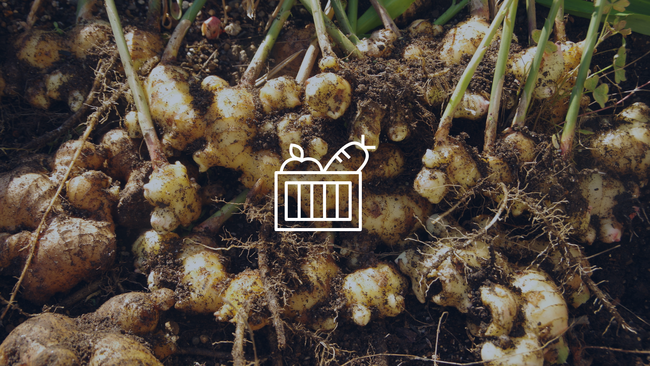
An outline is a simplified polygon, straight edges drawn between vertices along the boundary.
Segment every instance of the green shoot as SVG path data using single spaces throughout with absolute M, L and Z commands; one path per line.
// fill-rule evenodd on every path
M 575 85 L 572 91 L 565 123 L 560 143 L 561 152 L 564 159 L 568 159 L 571 153 L 576 124 L 585 82 L 598 36 L 598 30 L 607 0 L 595 0 L 593 11 L 585 42 L 584 49 L 581 60 Z
M 340 27 L 343 33 L 347 35 L 350 40 L 356 45 L 360 41 L 354 32 L 344 8 L 341 0 L 332 0 L 331 2 Z
M 54 30 L 57 34 L 62 35 L 64 34 L 64 30 L 60 28 L 58 22 L 54 21 L 56 22 L 53 22 L 53 27 L 54 25 L 55 30 Z
M 249 190 L 247 189 L 239 194 L 236 198 L 226 204 L 219 210 L 202 223 L 194 227 L 192 231 L 196 233 L 203 233 L 209 235 L 215 235 L 224 223 L 235 213 L 240 211 L 246 200 Z
M 543 55 L 546 51 L 554 52 L 555 45 L 548 45 L 548 39 L 552 29 L 556 15 L 564 0 L 554 0 L 543 28 L 539 34 L 537 52 L 533 60 L 516 112 L 515 116 L 512 123 L 512 127 L 524 127 L 526 116 L 538 78 L 538 71 L 540 67 Z M 537 38 L 537 32 L 533 32 L 533 36 Z M 542 47 L 539 45 L 545 45 Z
M 452 5 L 438 18 L 432 23 L 435 25 L 444 25 L 469 3 L 469 0 L 461 0 L 460 2 L 456 2 L 456 0 L 452 0 Z
M 353 34 L 357 35 L 357 31 L 358 9 L 358 0 L 350 0 L 348 1 L 347 12 L 347 17 L 350 23 L 350 27 Z
M 518 2 L 514 0 L 504 20 L 499 52 L 495 69 L 491 92 L 490 101 L 486 123 L 484 147 L 484 151 L 488 154 L 492 154 L 496 137 L 500 104 L 505 76 L 505 72 L 513 33 Z
M 444 144 L 448 137 L 452 124 L 453 116 L 457 107 L 460 103 L 465 92 L 478 65 L 482 60 L 489 46 L 513 1 L 515 0 L 504 1 L 489 28 L 487 33 L 481 42 L 472 58 L 463 73 L 445 109 L 440 121 L 438 129 L 435 134 L 435 140 L 436 144 Z
M 359 35 L 368 33 L 372 30 L 382 25 L 382 20 L 373 7 L 371 7 L 357 20 L 357 29 L 356 34 Z M 405 12 L 415 0 L 380 0 L 381 3 L 388 12 L 391 18 L 393 19 Z
M 257 78 L 268 55 L 273 47 L 282 28 L 286 20 L 290 16 L 290 11 L 296 0 L 285 0 L 279 12 L 279 16 L 275 17 L 263 41 L 258 48 L 254 56 L 247 69 L 240 80 L 240 85 L 253 86 Z
M 528 25 L 529 37 L 528 42 L 529 40 L 529 44 L 532 44 L 534 40 L 533 37 L 533 33 L 537 28 L 536 17 L 535 0 L 526 0 L 526 5 Z
M 339 47 L 341 47 L 346 54 L 357 58 L 361 58 L 364 56 L 351 41 L 338 29 L 334 23 L 321 12 L 321 18 L 325 24 L 325 28 L 328 34 L 329 34 Z M 308 12 L 312 13 L 311 0 L 300 0 L 301 3 L 305 8 Z M 331 55 L 334 55 L 333 51 Z
M 311 8 L 312 15 L 319 44 L 323 57 L 335 57 L 335 54 L 332 49 L 331 45 L 327 36 L 326 31 L 324 19 L 324 15 L 319 0 L 311 0 L 306 2 L 308 2 Z
M 207 0 L 195 0 L 182 17 L 172 34 L 161 59 L 161 63 L 170 63 L 175 61 L 182 41 L 190 26 Z

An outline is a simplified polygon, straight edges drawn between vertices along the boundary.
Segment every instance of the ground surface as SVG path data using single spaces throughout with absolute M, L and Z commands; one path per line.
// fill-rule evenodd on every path
M 477 345 L 466 331 L 466 316 L 453 309 L 439 307 L 432 303 L 420 304 L 413 295 L 408 295 L 406 311 L 397 317 L 373 321 L 365 328 L 344 321 L 333 334 L 315 334 L 296 325 L 287 326 L 288 348 L 282 351 L 275 348 L 275 334 L 269 326 L 255 333 L 256 353 L 263 365 L 304 365 L 324 363 L 358 365 L 432 364 L 435 359 L 459 364 L 480 361 Z M 633 334 L 620 329 L 598 302 L 592 300 L 570 314 L 571 319 L 587 319 L 569 330 L 568 337 L 573 352 L 568 362 L 575 365 L 641 365 L 650 363 L 650 356 L 625 351 L 650 350 L 650 224 L 644 215 L 628 223 L 626 234 L 618 245 L 597 242 L 585 249 L 592 264 L 600 269 L 593 274 L 593 279 L 611 297 L 623 316 L 638 333 Z M 263 36 L 262 32 L 275 3 L 261 1 L 255 21 L 248 19 L 236 2 L 230 2 L 228 16 L 241 23 L 243 31 L 236 36 L 222 35 L 218 40 L 208 41 L 201 37 L 198 22 L 191 28 L 178 62 L 201 78 L 210 74 L 217 74 L 235 85 Z M 100 280 L 100 285 L 81 299 L 71 300 L 68 293 L 53 298 L 43 309 L 19 300 L 20 311 L 11 312 L 0 329 L 0 341 L 28 315 L 46 311 L 59 311 L 61 305 L 66 304 L 64 313 L 75 316 L 92 311 L 112 295 L 146 288 L 146 276 L 134 272 L 130 245 L 138 233 L 118 228 L 120 250 L 115 268 Z M 363 71 L 349 75 L 356 92 L 381 96 L 396 95 L 389 103 L 407 108 L 418 133 L 399 145 L 408 155 L 418 157 L 432 144 L 430 126 L 436 124 L 441 111 L 419 106 L 407 85 L 421 76 L 414 75 L 412 80 L 393 79 L 390 61 L 380 61 L 358 66 Z M 12 169 L 27 152 L 21 150 L 27 143 L 60 125 L 71 114 L 64 105 L 54 105 L 48 112 L 32 108 L 19 97 L 2 97 L 0 108 L 0 171 Z M 178 323 L 180 353 L 165 360 L 166 365 L 212 365 L 229 364 L 234 325 L 215 322 L 212 316 L 189 316 L 170 310 L 163 320 Z M 620 93 L 612 97 L 619 100 L 636 87 L 650 80 L 650 59 L 644 55 L 650 48 L 650 38 L 634 34 L 627 38 L 628 54 L 628 81 L 620 84 Z M 18 21 L 24 20 L 28 11 L 28 1 L 3 0 L 0 30 L 0 62 L 10 62 L 11 39 L 20 32 Z M 45 2 L 37 26 L 54 30 L 54 21 L 64 30 L 74 24 L 74 5 L 64 1 Z M 200 184 L 218 182 L 225 190 L 224 199 L 229 200 L 241 189 L 236 181 L 236 173 L 215 169 L 201 179 Z M 118 9 L 125 25 L 141 26 L 146 9 L 138 1 L 118 1 Z M 482 147 L 482 126 L 480 122 L 468 122 L 454 126 L 451 135 L 467 134 L 466 141 L 470 146 Z M 289 48 L 273 54 L 269 69 L 306 42 L 285 31 L 276 48 Z M 226 229 L 234 236 L 245 238 L 257 235 L 258 226 L 239 216 L 227 223 Z M 601 46 L 593 64 L 608 66 L 621 39 L 615 38 Z M 296 32 L 311 23 L 309 15 L 301 8 L 295 8 L 286 28 Z M 566 28 L 570 39 L 581 40 L 586 32 L 587 21 L 570 17 Z M 83 127 L 78 127 L 33 152 L 50 154 L 61 142 L 78 136 Z M 102 132 L 117 126 L 124 109 L 123 100 L 93 136 L 101 136 Z M 255 267 L 258 261 L 254 252 L 240 251 L 235 268 Z M 469 201 L 460 219 L 483 213 L 482 200 L 478 198 Z M 420 167 L 419 158 L 414 158 L 402 178 L 404 182 L 411 182 Z M 418 17 L 433 19 L 445 9 L 443 2 L 422 11 Z M 222 18 L 224 10 L 220 1 L 208 1 L 205 11 Z M 0 283 L 0 294 L 7 299 L 14 280 L 4 276 Z M 530 127 L 543 136 L 558 131 L 553 127 L 534 122 Z M 634 94 L 620 106 L 636 101 L 649 101 L 646 90 Z M 524 13 L 520 12 L 517 33 L 520 40 L 526 39 Z M 640 207 L 650 213 L 648 187 L 642 189 Z M 381 246 L 374 251 L 377 256 L 394 256 L 393 249 Z M 247 358 L 254 360 L 253 349 L 248 342 L 246 346 Z M 547 9 L 539 8 L 540 25 Z M 599 122 L 592 122 L 588 127 L 599 128 Z M 490 72 L 487 68 L 481 76 L 489 78 Z M 604 111 L 608 116 L 619 108 Z M 365 77 L 370 74 L 383 76 L 379 78 Z M 329 127 L 336 136 L 338 127 Z M 83 284 L 71 292 L 83 289 Z

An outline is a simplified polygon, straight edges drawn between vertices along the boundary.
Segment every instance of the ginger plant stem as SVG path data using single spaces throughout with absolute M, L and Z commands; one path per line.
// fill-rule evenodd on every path
M 560 8 L 559 8 L 555 18 L 555 38 L 556 42 L 565 42 L 566 40 L 566 33 L 564 15 L 564 4 L 561 4 Z
M 299 85 L 304 85 L 310 74 L 317 57 L 318 51 L 317 40 L 313 40 L 310 44 L 306 52 L 297 75 L 296 78 L 296 83 Z
M 458 105 L 461 101 L 465 92 L 478 65 L 481 61 L 486 52 L 488 47 L 502 22 L 513 0 L 505 0 L 502 5 L 491 24 L 485 36 L 481 42 L 472 58 L 463 73 L 446 107 L 434 137 L 436 144 L 445 143 L 448 137 L 451 126 L 452 126 L 453 116 Z
M 161 24 L 161 0 L 149 0 L 146 21 L 146 27 L 152 30 L 159 32 Z
M 341 47 L 346 54 L 356 58 L 363 58 L 363 55 L 357 48 L 334 24 L 326 15 L 321 12 L 321 18 L 325 24 L 325 28 L 327 32 L 337 44 L 340 48 Z M 300 0 L 302 5 L 306 8 L 307 11 L 312 12 L 312 7 L 310 3 L 311 0 Z M 326 40 L 329 45 L 329 40 L 327 39 L 327 35 L 325 35 Z M 330 55 L 335 57 L 337 56 L 333 53 Z M 318 38 L 319 43 L 320 45 L 320 38 Z M 327 56 L 325 53 L 323 56 Z
M 561 153 L 564 160 L 568 159 L 571 155 L 574 134 L 584 87 L 584 83 L 586 79 L 597 39 L 598 39 L 598 31 L 604 8 L 607 3 L 605 0 L 595 0 L 594 7 L 589 27 L 587 33 L 575 85 L 572 90 L 571 96 L 560 143 Z
M 225 205 L 202 223 L 194 227 L 192 231 L 196 233 L 210 235 L 215 235 L 224 223 L 235 213 L 239 211 L 242 205 L 246 200 L 249 191 L 247 188 L 234 199 Z
M 336 57 L 329 40 L 325 26 L 324 17 L 319 0 L 309 0 L 310 10 L 312 14 L 314 22 L 315 28 L 316 33 L 323 57 Z
M 163 55 L 161 59 L 161 63 L 168 64 L 175 61 L 182 41 L 189 28 L 206 1 L 207 0 L 195 0 L 183 16 L 173 32 L 164 51 Z
M 391 30 L 395 35 L 399 36 L 400 33 L 398 28 L 394 22 L 390 15 L 384 6 L 377 0 L 370 0 L 372 5 L 375 10 L 379 15 L 385 28 Z
M 438 18 L 432 23 L 435 25 L 444 25 L 469 3 L 469 0 L 462 0 L 456 3 L 456 0 L 452 0 L 452 5 Z
M 342 3 L 341 0 L 332 0 L 332 6 L 334 10 L 339 24 L 343 33 L 347 35 L 351 42 L 356 45 L 359 41 L 358 37 L 354 32 L 351 25 Z
M 239 84 L 243 86 L 252 87 L 255 83 L 264 63 L 267 58 L 277 39 L 280 31 L 289 15 L 290 15 L 290 11 L 296 0 L 284 0 L 278 16 L 273 21 L 262 43 L 258 48 L 253 58 L 241 79 Z
M 563 5 L 563 0 L 553 0 L 553 2 L 538 41 L 537 50 L 528 74 L 525 85 L 518 104 L 515 116 L 512 123 L 513 128 L 517 127 L 520 128 L 524 126 L 527 113 L 532 97 L 533 90 L 536 86 L 538 73 L 544 53 L 546 44 L 548 40 L 555 21 L 555 17 L 559 9 Z
M 504 20 L 501 39 L 500 47 L 494 74 L 488 111 L 484 139 L 484 152 L 490 155 L 493 154 L 494 146 L 496 138 L 500 105 L 505 77 L 505 72 L 514 26 L 518 2 L 513 1 Z
M 357 35 L 357 31 L 358 9 L 358 0 L 350 0 L 348 1 L 347 12 L 347 17 L 349 21 L 351 30 L 353 34 Z
M 106 9 L 119 53 L 138 112 L 138 119 L 150 156 L 154 169 L 157 169 L 168 163 L 162 149 L 162 146 L 156 134 L 147 99 L 139 79 L 133 67 L 133 63 L 125 41 L 124 35 L 115 4 L 114 0 L 106 0 Z
M 535 4 L 535 0 L 526 0 L 527 19 L 528 29 L 528 41 L 531 46 L 534 42 L 532 37 L 533 31 L 537 30 L 536 13 Z

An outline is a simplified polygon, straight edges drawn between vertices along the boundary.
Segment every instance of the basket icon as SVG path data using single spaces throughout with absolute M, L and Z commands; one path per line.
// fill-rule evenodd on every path
M 291 144 L 289 153 L 291 157 L 282 164 L 280 171 L 275 171 L 274 184 L 274 199 L 275 231 L 301 231 L 305 232 L 324 231 L 362 231 L 361 211 L 362 193 L 362 170 L 369 158 L 368 150 L 376 147 L 364 145 L 365 136 L 361 135 L 361 142 L 350 142 L 341 148 L 329 161 L 324 168 L 319 161 L 310 157 L 304 157 L 304 152 L 300 145 Z M 353 146 L 359 147 L 365 152 L 365 159 L 359 168 L 355 171 L 328 171 L 334 161 L 342 162 L 344 157 L 349 160 L 350 156 L 345 150 Z M 315 222 L 352 222 L 355 211 L 358 218 L 358 224 L 353 227 L 332 228 L 308 227 Z M 316 164 L 318 171 L 285 171 L 285 167 L 292 162 L 310 162 Z M 294 227 L 301 223 L 306 227 Z M 296 201 L 289 200 L 292 196 Z

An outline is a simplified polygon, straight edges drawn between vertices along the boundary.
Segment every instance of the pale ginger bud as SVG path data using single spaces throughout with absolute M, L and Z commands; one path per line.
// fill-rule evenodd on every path
M 476 51 L 480 43 L 487 32 L 489 25 L 484 20 L 477 17 L 473 17 L 468 20 L 459 24 L 447 32 L 440 49 L 439 58 L 448 65 L 458 65 L 464 55 L 472 56 Z
M 644 104 L 637 103 L 627 108 L 619 115 L 619 119 L 629 122 L 621 124 L 618 128 L 598 134 L 592 144 L 591 155 L 597 160 L 598 166 L 623 175 L 632 174 L 642 180 L 647 179 L 650 174 L 650 129 L 647 122 L 650 118 L 649 108 Z
M 168 248 L 171 248 L 179 243 L 180 237 L 175 233 L 170 232 L 161 234 L 153 230 L 149 230 L 136 239 L 132 246 L 132 252 L 135 258 L 134 263 L 136 269 L 142 270 L 144 265 L 151 259 L 155 258 L 162 253 Z
M 260 90 L 260 98 L 264 112 L 269 114 L 275 111 L 279 111 L 284 109 L 293 108 L 301 104 L 300 97 L 301 88 L 293 78 L 285 77 L 280 77 L 268 81 Z
M 247 321 L 252 330 L 262 329 L 268 322 L 268 317 L 261 314 L 253 314 L 251 310 L 256 301 L 264 296 L 264 286 L 259 271 L 247 269 L 243 272 L 239 273 L 230 283 L 228 287 L 222 295 L 224 305 L 218 310 L 214 314 L 217 320 L 223 322 L 229 321 L 233 323 L 237 323 L 237 316 L 243 316 Z M 249 314 L 238 314 L 243 309 L 247 309 Z
M 386 317 L 393 317 L 399 315 L 404 309 L 405 305 L 403 296 L 407 286 L 407 281 L 393 266 L 383 263 L 381 263 L 375 267 L 368 268 L 356 271 L 346 276 L 343 283 L 342 292 L 346 299 L 346 303 L 351 312 L 352 319 L 357 325 L 365 326 L 371 319 L 374 310 L 376 316 L 381 318 Z
M 139 115 L 137 111 L 130 111 L 125 115 L 124 120 L 124 126 L 127 132 L 129 137 L 134 139 L 138 138 L 142 138 L 143 136 L 141 128 L 139 124 Z
M 229 275 L 224 264 L 225 258 L 220 254 L 201 245 L 191 244 L 185 244 L 179 254 L 178 258 L 182 263 L 182 277 L 178 287 L 184 290 L 179 293 L 179 298 L 175 306 L 179 311 L 198 313 L 202 314 L 213 313 L 221 308 L 224 303 L 222 297 L 222 293 L 228 284 Z
M 371 57 L 383 57 L 389 54 L 392 50 L 392 45 L 397 38 L 394 32 L 388 29 L 382 29 L 372 33 L 371 37 L 363 39 L 357 44 L 357 48 L 363 53 Z
M 477 120 L 483 118 L 487 113 L 489 105 L 489 100 L 485 97 L 476 93 L 466 92 L 460 102 L 454 114 L 454 118 L 463 118 L 471 120 Z
M 423 197 L 429 200 L 431 203 L 436 204 L 440 203 L 449 190 L 449 184 L 446 172 L 435 169 L 423 168 L 418 174 L 414 182 L 414 190 Z
M 217 93 L 225 88 L 229 87 L 229 83 L 223 79 L 214 75 L 210 75 L 202 80 L 201 86 L 204 90 L 209 91 L 213 93 Z
M 118 189 L 108 189 L 111 187 L 112 179 L 102 172 L 91 170 L 71 179 L 66 182 L 66 194 L 68 199 L 72 206 L 79 209 L 88 211 L 93 219 L 104 221 L 112 222 L 111 210 L 118 200 L 119 186 L 114 187 Z
M 126 41 L 127 47 L 133 62 L 133 68 L 137 71 L 149 60 L 157 56 L 162 52 L 164 44 L 159 33 L 155 33 L 136 29 L 128 32 L 124 37 Z
M 186 226 L 199 217 L 201 212 L 201 202 L 198 192 L 198 185 L 190 181 L 185 166 L 178 162 L 173 165 L 166 165 L 151 174 L 150 182 L 144 185 L 145 193 L 145 197 L 151 204 L 155 206 L 151 219 L 151 225 L 156 231 L 163 232 L 174 231 L 179 225 Z
M 305 84 L 305 103 L 314 117 L 327 117 L 332 119 L 336 119 L 342 116 L 350 105 L 351 101 L 352 92 L 350 84 L 343 78 L 333 73 L 322 73 L 308 79 Z
M 408 32 L 414 37 L 423 36 L 436 36 L 443 32 L 443 27 L 439 25 L 435 25 L 428 21 L 423 19 L 419 19 L 412 22 L 407 28 Z

